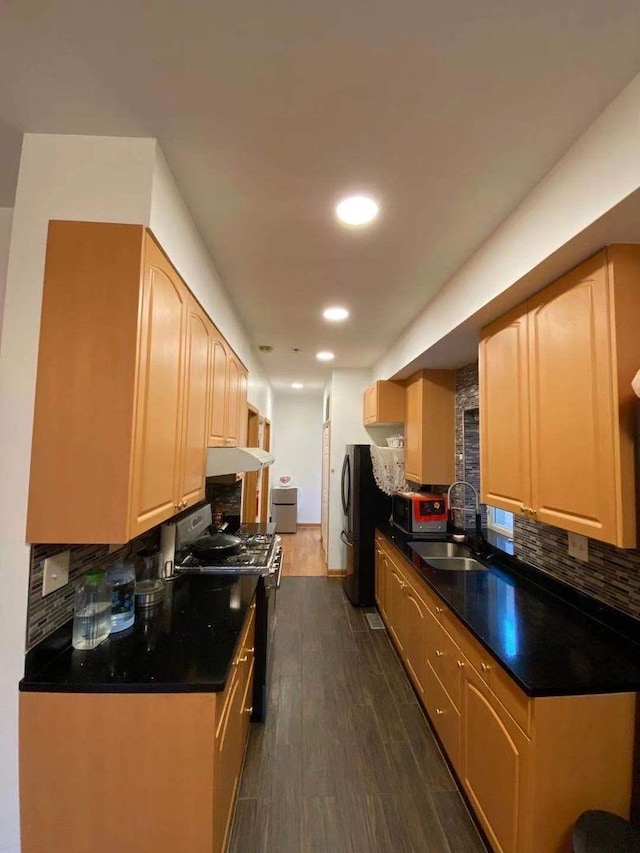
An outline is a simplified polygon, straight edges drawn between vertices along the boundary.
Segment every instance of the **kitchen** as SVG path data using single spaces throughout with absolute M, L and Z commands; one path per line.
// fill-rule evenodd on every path
M 35 376 L 46 227 L 50 218 L 148 224 L 189 283 L 205 309 L 219 324 L 249 370 L 249 401 L 269 418 L 269 391 L 264 368 L 246 339 L 228 297 L 220 287 L 209 258 L 184 210 L 183 203 L 156 141 L 141 138 L 67 137 L 35 132 L 24 139 L 20 181 L 13 211 L 0 369 L 2 409 L 12 414 L 2 421 L 3 593 L 3 750 L 16 768 L 16 684 L 22 674 L 28 557 L 24 542 Z M 331 467 L 340 471 L 344 445 L 371 440 L 361 421 L 362 391 L 375 379 L 389 379 L 410 367 L 447 367 L 475 362 L 476 331 L 610 242 L 636 240 L 632 225 L 637 219 L 638 164 L 636 146 L 638 84 L 634 80 L 607 109 L 603 108 L 613 97 L 601 97 L 598 122 L 590 129 L 584 120 L 584 135 L 556 166 L 554 173 L 526 198 L 511 219 L 465 264 L 457 263 L 447 285 L 405 333 L 400 335 L 373 368 L 336 365 L 331 374 L 332 438 Z M 17 789 L 14 771 L 3 780 L 2 801 L 7 810 L 5 848 L 17 850 Z M 341 568 L 342 556 L 336 511 L 329 518 L 329 568 Z M 57 124 L 30 126 L 35 131 L 64 133 Z M 336 478 L 330 482 L 332 508 L 340 505 Z M 569 147 L 566 143 L 548 165 L 555 164 Z M 540 228 L 545 220 L 554 227 Z M 621 78 L 616 93 L 627 80 Z

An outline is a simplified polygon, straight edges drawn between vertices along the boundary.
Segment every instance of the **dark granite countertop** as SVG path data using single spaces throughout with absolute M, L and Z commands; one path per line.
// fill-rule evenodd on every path
M 71 647 L 71 620 L 27 653 L 24 677 L 18 687 L 24 691 L 87 692 L 213 692 L 223 691 L 236 646 L 259 580 L 258 576 L 222 577 L 184 576 L 168 584 L 163 606 L 147 615 L 137 610 L 134 626 L 120 633 L 113 634 L 93 651 L 77 651 Z
M 388 524 L 379 525 L 380 532 L 400 550 L 419 574 L 494 658 L 498 661 L 524 691 L 531 696 L 570 695 L 640 691 L 640 645 L 619 630 L 623 622 L 628 627 L 636 621 L 626 617 L 617 620 L 612 612 L 609 616 L 616 626 L 606 623 L 608 607 L 594 606 L 599 618 L 579 606 L 582 596 L 573 594 L 569 588 L 528 567 L 527 573 L 517 571 L 515 562 L 499 556 L 491 559 L 489 571 L 456 572 L 435 569 L 409 547 L 410 537 Z

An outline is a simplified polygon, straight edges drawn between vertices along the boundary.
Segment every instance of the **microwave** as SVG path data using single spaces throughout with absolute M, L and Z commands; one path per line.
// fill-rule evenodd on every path
M 395 526 L 410 534 L 426 536 L 436 534 L 445 534 L 447 530 L 447 502 L 444 495 L 424 492 L 395 492 L 392 497 L 392 521 Z

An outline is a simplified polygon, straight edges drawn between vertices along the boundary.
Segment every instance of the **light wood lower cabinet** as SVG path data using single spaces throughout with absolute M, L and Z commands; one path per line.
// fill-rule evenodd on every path
M 248 734 L 251 709 L 247 703 L 252 694 L 254 613 L 251 609 L 224 693 L 21 693 L 19 718 L 21 833 L 23 853 L 139 853 L 146 850 L 156 853 L 222 853 L 226 846 Z
M 496 853 L 571 853 L 571 829 L 582 810 L 604 809 L 628 818 L 630 806 L 636 694 L 617 694 L 531 698 L 524 693 L 501 666 L 470 633 L 394 545 L 376 533 L 376 585 L 378 605 L 392 639 L 483 830 Z

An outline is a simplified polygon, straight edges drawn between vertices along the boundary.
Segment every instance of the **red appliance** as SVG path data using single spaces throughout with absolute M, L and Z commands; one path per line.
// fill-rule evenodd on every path
M 395 492 L 392 497 L 392 514 L 393 524 L 407 533 L 424 536 L 431 535 L 441 535 L 447 533 L 447 504 L 446 497 L 441 494 L 421 492 Z

